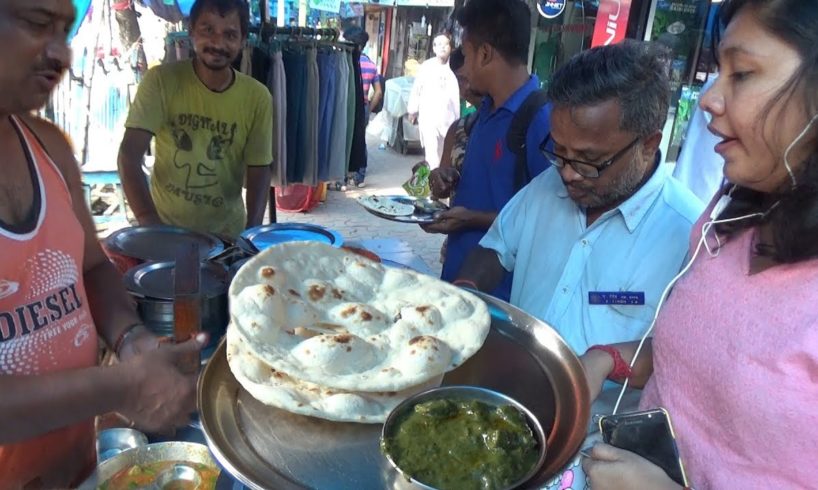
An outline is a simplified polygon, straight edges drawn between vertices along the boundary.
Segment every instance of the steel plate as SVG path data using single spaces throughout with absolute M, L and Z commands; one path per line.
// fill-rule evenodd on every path
M 250 488 L 257 489 L 375 489 L 394 488 L 399 477 L 379 451 L 380 424 L 337 423 L 293 414 L 261 404 L 243 389 L 230 372 L 223 342 L 205 368 L 199 380 L 198 397 L 202 427 L 211 450 L 226 470 Z M 492 328 L 485 344 L 477 354 L 463 365 L 445 376 L 443 384 L 477 385 L 496 390 L 518 400 L 537 416 L 548 436 L 546 461 L 541 470 L 528 484 L 533 487 L 543 484 L 574 457 L 585 436 L 590 410 L 588 388 L 580 362 L 560 336 L 546 324 L 506 303 L 484 294 L 478 293 L 489 304 L 492 315 Z
M 366 210 L 377 217 L 392 221 L 403 223 L 420 224 L 428 224 L 437 221 L 433 214 L 426 213 L 415 209 L 414 213 L 410 215 L 400 216 L 394 216 L 381 213 L 364 205 L 359 200 L 358 203 L 360 205 Z M 396 195 L 394 196 L 377 196 L 391 199 L 397 202 L 414 206 L 415 202 L 418 198 L 411 196 Z
M 255 227 L 244 231 L 241 236 L 247 239 L 261 251 L 271 246 L 286 242 L 301 241 L 309 241 L 325 243 L 337 247 L 343 246 L 343 238 L 338 232 L 317 225 L 297 223 L 278 223 Z
M 194 241 L 200 244 L 200 255 L 202 259 L 213 257 L 223 251 L 224 243 L 214 235 L 205 234 L 166 225 L 158 225 L 156 226 L 144 226 L 125 228 L 115 232 L 105 239 L 105 247 L 112 252 L 144 261 L 157 262 L 171 262 L 175 260 L 177 247 Z
M 124 278 L 126 289 L 132 293 L 147 297 L 172 301 L 174 297 L 174 286 L 175 262 L 144 263 L 131 269 L 125 274 Z M 225 294 L 228 288 L 227 270 L 221 265 L 203 261 L 200 265 L 201 269 L 201 294 L 206 298 L 214 297 Z

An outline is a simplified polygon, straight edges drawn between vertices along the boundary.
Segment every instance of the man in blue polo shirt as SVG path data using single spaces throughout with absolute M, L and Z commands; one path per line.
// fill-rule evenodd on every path
M 578 355 L 593 345 L 630 341 L 641 337 L 650 324 L 663 291 L 685 262 L 691 229 L 703 209 L 702 203 L 661 164 L 658 149 L 667 115 L 669 86 L 666 70 L 655 49 L 645 43 L 627 41 L 620 44 L 588 50 L 572 58 L 552 79 L 548 95 L 554 106 L 551 118 L 551 134 L 543 144 L 543 150 L 554 166 L 541 174 L 510 201 L 468 260 L 455 283 L 490 291 L 507 271 L 515 271 L 510 302 L 553 326 Z
M 475 248 L 502 208 L 522 186 L 516 180 L 517 157 L 508 146 L 507 137 L 514 116 L 528 96 L 539 88 L 539 79 L 529 74 L 527 67 L 531 19 L 528 6 L 521 0 L 471 0 L 460 12 L 458 20 L 463 28 L 462 48 L 465 56 L 464 73 L 473 91 L 487 95 L 479 109 L 477 121 L 470 132 L 461 174 L 451 167 L 434 170 L 430 179 L 433 196 L 440 198 L 448 197 L 454 189 L 456 193 L 451 209 L 443 213 L 437 222 L 423 228 L 429 232 L 449 234 L 441 279 L 454 280 L 467 255 Z M 548 133 L 550 108 L 546 105 L 531 119 L 526 138 L 528 175 L 530 179 L 544 171 L 549 163 L 537 149 Z M 506 274 L 500 284 L 489 290 L 497 297 L 508 301 L 511 289 L 511 274 Z

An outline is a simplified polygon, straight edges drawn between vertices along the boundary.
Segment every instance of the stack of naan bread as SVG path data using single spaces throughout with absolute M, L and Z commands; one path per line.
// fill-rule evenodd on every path
M 246 263 L 237 274 L 230 287 L 231 324 L 227 333 L 227 359 L 234 376 L 250 394 L 263 403 L 296 413 L 338 421 L 381 423 L 398 403 L 413 394 L 438 385 L 446 372 L 460 365 L 480 349 L 489 331 L 490 315 L 484 302 L 474 295 L 442 281 L 409 270 L 389 268 L 352 252 L 318 243 L 294 242 L 269 248 Z

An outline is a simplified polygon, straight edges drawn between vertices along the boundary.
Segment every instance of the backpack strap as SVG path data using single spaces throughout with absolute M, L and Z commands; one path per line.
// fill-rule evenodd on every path
M 469 136 L 478 118 L 478 112 L 474 112 L 468 115 L 464 121 L 464 131 L 467 137 Z
M 518 191 L 528 183 L 531 179 L 527 158 L 527 135 L 529 127 L 533 119 L 540 110 L 548 101 L 547 92 L 544 90 L 537 90 L 528 95 L 515 114 L 513 118 L 507 134 L 507 146 L 516 156 L 515 181 L 515 192 Z

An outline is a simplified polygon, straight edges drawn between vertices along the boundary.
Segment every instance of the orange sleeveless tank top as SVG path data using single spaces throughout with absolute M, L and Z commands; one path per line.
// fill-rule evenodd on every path
M 0 376 L 35 376 L 53 372 L 95 366 L 98 358 L 98 343 L 96 330 L 88 305 L 83 280 L 84 232 L 73 211 L 71 197 L 62 175 L 31 130 L 17 118 L 11 118 L 27 156 L 34 187 L 34 213 L 31 222 L 23 226 L 13 227 L 0 221 Z M 96 461 L 93 419 L 21 442 L 0 446 L 0 488 L 63 488 L 77 484 L 92 471 Z

